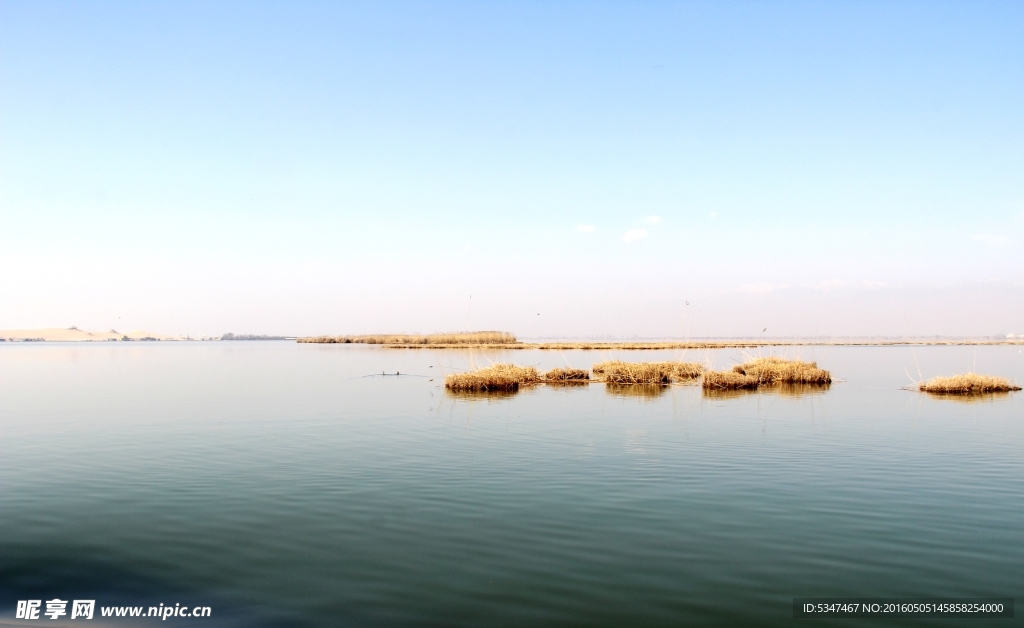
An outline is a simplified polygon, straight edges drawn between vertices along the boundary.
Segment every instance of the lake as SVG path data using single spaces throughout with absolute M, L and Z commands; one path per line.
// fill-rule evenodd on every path
M 816 360 L 838 380 L 825 391 L 705 396 L 698 385 L 645 390 L 541 386 L 503 397 L 453 396 L 443 390 L 443 374 L 496 361 L 588 368 L 602 359 L 707 361 L 721 369 L 743 360 L 741 351 L 459 351 L 264 342 L 0 343 L 0 625 L 13 625 L 17 600 L 96 599 L 95 625 L 151 625 L 154 619 L 100 619 L 99 606 L 209 605 L 211 618 L 166 620 L 177 626 L 790 626 L 793 597 L 1018 597 L 1024 590 L 1024 394 L 1014 393 L 967 402 L 902 389 L 916 379 L 971 370 L 1024 380 L 1024 355 L 1019 347 L 782 347 L 749 352 Z M 814 625 L 864 625 L 865 620 L 817 619 Z M 915 625 L 964 625 L 965 620 L 932 620 Z M 891 618 L 871 625 L 906 625 L 910 620 Z

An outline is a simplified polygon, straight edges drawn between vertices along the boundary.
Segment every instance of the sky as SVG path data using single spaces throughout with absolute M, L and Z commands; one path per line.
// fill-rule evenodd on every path
M 525 337 L 613 337 L 983 335 L 1024 332 L 1024 4 L 1018 2 L 175 2 L 0 2 L 0 329 L 59 327 L 180 334 L 329 334 L 500 329 Z

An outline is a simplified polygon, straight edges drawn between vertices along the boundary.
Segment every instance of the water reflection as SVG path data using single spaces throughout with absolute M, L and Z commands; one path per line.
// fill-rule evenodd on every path
M 322 627 L 391 625 L 790 626 L 792 596 L 821 590 L 895 597 L 963 590 L 997 593 L 1024 579 L 1024 549 L 1019 542 L 1024 490 L 1024 395 L 994 395 L 938 401 L 902 389 L 918 361 L 927 374 L 965 371 L 968 365 L 1024 381 L 1024 355 L 1005 347 L 829 347 L 827 365 L 847 380 L 835 387 L 777 387 L 711 396 L 816 395 L 790 404 L 780 396 L 702 403 L 698 388 L 605 385 L 605 391 L 542 385 L 514 392 L 446 393 L 437 372 L 471 369 L 470 356 L 427 349 L 400 351 L 363 344 L 226 343 L 108 343 L 69 347 L 58 343 L 0 343 L 0 478 L 0 615 L 12 617 L 17 599 L 96 599 L 98 605 L 202 604 L 214 607 L 209 625 Z M 555 352 L 513 351 L 490 358 L 550 369 L 565 361 Z M 653 361 L 680 360 L 677 352 L 620 352 L 607 357 Z M 745 359 L 737 350 L 710 353 L 712 363 L 727 364 Z M 566 361 L 582 364 L 594 354 L 565 352 Z
M 654 384 L 614 384 L 610 383 L 606 385 L 606 392 L 614 396 L 643 400 L 653 400 L 663 395 L 669 386 Z
M 784 397 L 797 398 L 826 393 L 830 388 L 831 384 L 775 384 L 752 389 L 703 389 L 703 397 L 710 399 L 730 399 L 763 394 L 772 394 Z
M 946 393 L 927 391 L 923 391 L 928 397 L 965 404 L 990 403 L 1009 399 L 1013 393 L 1009 391 L 994 392 L 979 394 L 970 394 Z
M 445 388 L 445 396 L 453 400 L 468 401 L 477 401 L 484 400 L 494 402 L 512 398 L 520 391 L 518 390 L 501 390 L 481 391 L 453 390 Z
M 586 387 L 593 383 L 591 380 L 564 380 L 560 381 L 550 381 L 544 383 L 547 385 L 556 388 Z
M 508 399 L 523 391 L 539 388 L 539 384 L 521 386 L 515 390 L 499 390 L 481 391 L 445 389 L 445 395 L 451 399 L 463 401 L 488 400 L 493 401 Z M 567 381 L 543 382 L 544 386 L 562 390 L 583 388 L 594 382 L 589 381 L 569 380 Z

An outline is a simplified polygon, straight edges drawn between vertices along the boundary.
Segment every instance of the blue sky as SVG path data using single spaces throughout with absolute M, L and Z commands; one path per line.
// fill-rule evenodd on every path
M 142 328 L 162 333 L 341 333 L 499 328 L 525 335 L 689 335 L 814 334 L 959 334 L 1024 332 L 1024 6 L 1019 3 L 331 3 L 57 3 L 0 1 L 0 328 L 58 326 Z

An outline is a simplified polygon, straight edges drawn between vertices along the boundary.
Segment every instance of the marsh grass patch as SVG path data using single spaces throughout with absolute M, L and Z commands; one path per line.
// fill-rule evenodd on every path
M 703 374 L 702 388 L 706 389 L 715 390 L 752 390 L 757 388 L 761 384 L 757 378 L 745 374 L 732 371 L 708 371 Z
M 755 378 L 761 384 L 831 384 L 831 372 L 818 368 L 816 362 L 805 362 L 798 360 L 789 360 L 777 357 L 757 358 L 733 367 L 733 372 Z
M 590 375 L 588 370 L 571 368 L 555 368 L 550 370 L 544 374 L 544 381 L 550 383 L 581 383 L 590 380 Z
M 976 396 L 995 393 L 1005 393 L 1021 390 L 1021 387 L 1014 384 L 1008 379 L 996 376 L 983 375 L 972 373 L 966 373 L 947 377 L 938 377 L 922 382 L 917 386 L 920 391 L 938 395 L 963 396 Z
M 608 384 L 620 384 L 643 385 L 654 384 L 663 385 L 691 381 L 699 377 L 704 371 L 704 367 L 698 363 L 676 362 L 642 362 L 636 363 L 613 360 L 594 364 L 592 368 L 593 374 Z
M 832 379 L 829 371 L 819 368 L 815 362 L 807 362 L 776 357 L 753 358 L 744 363 L 733 367 L 730 371 L 709 371 L 704 373 L 702 387 L 707 390 L 753 390 L 767 386 L 773 387 L 786 386 L 812 386 L 825 387 L 831 385 Z M 808 393 L 805 388 L 801 394 Z
M 542 381 L 536 367 L 524 367 L 511 364 L 494 364 L 488 367 L 465 373 L 450 374 L 445 377 L 445 388 L 454 391 L 515 391 L 526 385 L 536 384 Z

